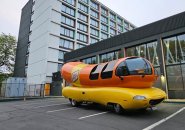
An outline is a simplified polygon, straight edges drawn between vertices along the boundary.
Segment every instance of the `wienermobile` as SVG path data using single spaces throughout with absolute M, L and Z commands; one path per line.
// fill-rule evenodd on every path
M 156 79 L 157 79 L 157 75 L 155 75 L 154 69 L 151 63 L 147 60 L 143 58 L 139 57 L 127 57 L 105 63 L 89 65 L 91 64 L 85 64 L 81 62 L 71 62 L 64 64 L 61 70 L 61 74 L 63 78 L 64 78 L 66 82 L 70 83 L 70 85 L 63 88 L 62 92 L 63 96 L 69 99 L 72 106 L 77 106 L 84 102 L 92 102 L 101 104 L 106 106 L 110 105 L 113 106 L 115 112 L 119 113 L 126 109 L 146 109 L 155 106 L 160 103 L 164 100 L 166 96 L 165 92 L 159 89 L 152 86 Z

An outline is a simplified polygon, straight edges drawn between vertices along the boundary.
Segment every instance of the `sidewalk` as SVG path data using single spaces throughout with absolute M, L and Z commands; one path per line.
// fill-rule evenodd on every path
M 39 99 L 44 99 L 41 97 L 24 97 L 26 98 L 22 97 L 10 98 L 1 98 L 0 96 L 0 102 L 4 102 L 15 101 L 26 100 Z
M 164 100 L 164 103 L 180 103 L 185 104 L 185 99 L 168 99 Z
M 4 102 L 13 101 L 26 100 L 39 99 L 53 98 L 65 98 L 62 96 L 45 96 L 43 97 L 24 97 L 26 98 L 22 97 L 8 98 L 6 98 L 0 97 L 0 102 Z

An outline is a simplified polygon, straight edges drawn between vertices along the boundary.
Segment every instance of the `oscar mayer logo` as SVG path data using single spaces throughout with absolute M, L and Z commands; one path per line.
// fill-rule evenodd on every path
M 78 70 L 72 73 L 72 82 L 74 82 L 78 80 L 79 72 L 79 70 Z

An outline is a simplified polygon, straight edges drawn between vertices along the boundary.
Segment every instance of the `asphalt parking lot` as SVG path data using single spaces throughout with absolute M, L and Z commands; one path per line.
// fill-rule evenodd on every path
M 45 99 L 40 99 L 25 101 L 1 102 L 0 105 L 0 130 L 143 130 L 141 129 L 147 130 L 151 129 L 158 130 L 185 130 L 185 104 L 169 103 L 163 103 L 153 110 L 141 111 L 127 111 L 120 115 L 116 114 L 112 111 L 102 106 L 98 105 L 83 105 L 76 108 L 71 106 L 68 100 L 63 98 L 49 98 Z

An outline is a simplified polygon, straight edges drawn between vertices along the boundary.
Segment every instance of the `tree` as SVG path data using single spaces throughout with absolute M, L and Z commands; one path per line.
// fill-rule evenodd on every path
M 16 45 L 17 41 L 16 43 L 16 38 L 13 36 L 4 34 L 3 32 L 1 35 L 0 33 L 0 74 L 3 73 L 13 73 L 13 71 L 15 60 Z

